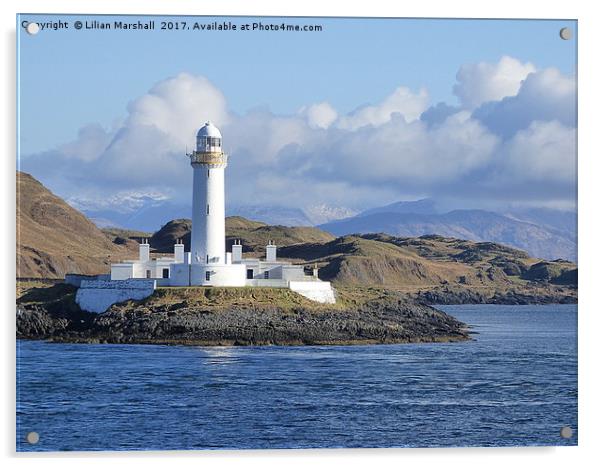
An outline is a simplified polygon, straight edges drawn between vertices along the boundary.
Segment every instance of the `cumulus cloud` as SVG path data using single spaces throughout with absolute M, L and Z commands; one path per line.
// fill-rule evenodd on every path
M 559 183 L 570 185 L 574 182 L 576 175 L 576 129 L 565 126 L 557 121 L 544 122 L 535 120 L 527 129 L 519 131 L 505 146 L 501 158 L 502 173 L 510 180 L 518 178 L 529 182 Z
M 390 121 L 394 115 L 399 114 L 407 121 L 412 121 L 417 119 L 427 109 L 428 103 L 428 94 L 425 89 L 422 89 L 416 94 L 406 87 L 399 87 L 393 93 L 388 96 L 380 103 L 376 105 L 369 105 L 361 107 L 347 115 L 343 116 L 338 120 L 337 125 L 340 129 L 353 130 L 367 126 L 378 126 Z
M 478 121 L 472 120 L 466 111 L 446 119 L 445 123 L 431 130 L 423 121 L 406 122 L 401 116 L 394 117 L 391 121 L 376 128 L 364 128 L 351 133 L 347 132 L 331 133 L 328 139 L 317 146 L 310 145 L 282 155 L 279 168 L 314 179 L 327 179 L 352 182 L 356 186 L 374 186 L 378 185 L 423 187 L 464 176 L 486 163 L 491 158 L 498 139 L 488 132 Z
M 270 204 L 297 207 L 323 203 L 360 209 L 405 198 L 446 195 L 476 199 L 538 199 L 548 201 L 551 195 L 571 197 L 575 183 L 575 120 L 566 109 L 575 104 L 575 80 L 552 69 L 538 70 L 505 56 L 499 63 L 471 65 L 460 69 L 456 91 L 464 103 L 459 108 L 442 103 L 429 109 L 426 89 L 415 93 L 401 86 L 380 102 L 341 115 L 327 102 L 310 104 L 290 115 L 276 115 L 262 108 L 239 115 L 229 111 L 224 94 L 206 78 L 183 73 L 160 82 L 129 104 L 125 118 L 112 129 L 89 124 L 81 129 L 76 140 L 46 152 L 23 157 L 21 167 L 39 178 L 58 194 L 81 206 L 115 204 L 116 196 L 128 200 L 166 199 L 190 202 L 191 172 L 184 150 L 193 146 L 197 129 L 207 120 L 212 120 L 223 130 L 225 151 L 231 155 L 226 181 L 229 204 Z
M 564 75 L 554 68 L 549 68 L 532 73 L 526 78 L 517 94 L 497 101 L 486 103 L 474 111 L 474 116 L 481 121 L 493 132 L 507 138 L 513 135 L 520 130 L 528 128 L 533 121 L 557 121 L 567 126 L 572 127 L 576 126 L 576 83 L 574 77 Z
M 454 87 L 454 92 L 464 107 L 469 109 L 473 109 L 486 102 L 498 100 L 508 96 L 513 96 L 517 94 L 521 86 L 521 82 L 531 73 L 535 71 L 535 66 L 530 63 L 523 63 L 513 57 L 503 56 L 497 63 L 479 62 L 481 63 L 461 65 L 456 77 L 457 83 Z
M 420 120 L 426 123 L 430 126 L 434 126 L 442 123 L 450 116 L 462 111 L 462 107 L 451 106 L 443 102 L 441 102 L 429 108 L 424 112 L 420 115 Z
M 131 128 L 142 127 L 152 127 L 171 138 L 177 144 L 181 146 L 190 143 L 191 137 L 198 129 L 199 123 L 211 119 L 217 126 L 222 126 L 228 122 L 229 118 L 225 96 L 208 79 L 202 76 L 194 76 L 187 73 L 182 73 L 177 76 L 161 81 L 151 88 L 148 93 L 130 103 L 128 107 L 128 117 L 124 126 Z
M 313 128 L 320 128 L 325 129 L 329 127 L 338 117 L 336 110 L 327 102 L 322 102 L 320 103 L 302 107 L 299 112 L 300 114 L 305 116 L 310 127 Z
M 101 203 L 107 192 L 132 188 L 153 190 L 158 186 L 166 191 L 187 179 L 185 148 L 193 146 L 195 133 L 204 121 L 211 119 L 220 125 L 227 124 L 229 116 L 224 95 L 204 77 L 183 73 L 155 84 L 146 94 L 134 100 L 128 105 L 126 117 L 118 127 L 107 129 L 95 124 L 86 126 L 81 129 L 76 140 L 43 153 L 23 157 L 22 168 L 40 176 L 42 180 L 64 196 L 73 197 L 83 193 L 90 198 L 96 197 Z

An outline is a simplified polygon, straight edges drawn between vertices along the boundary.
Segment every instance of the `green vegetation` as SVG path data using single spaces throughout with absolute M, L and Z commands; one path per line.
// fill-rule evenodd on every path
M 59 283 L 32 281 L 18 283 L 17 288 L 17 304 L 41 305 L 50 310 L 59 312 L 62 314 L 67 314 L 71 312 L 80 312 L 79 306 L 75 302 L 75 296 L 77 288 L 71 285 Z
M 253 287 L 159 287 L 154 294 L 142 302 L 140 306 L 160 310 L 176 310 L 184 307 L 191 308 L 204 308 L 216 310 L 227 310 L 233 307 L 239 307 L 259 309 L 270 308 L 278 308 L 287 312 L 301 307 L 312 312 L 343 310 L 360 307 L 370 301 L 389 299 L 392 294 L 386 290 L 371 287 L 361 288 L 341 287 L 337 288 L 337 304 L 322 304 L 308 299 L 297 293 L 285 288 Z M 127 307 L 139 305 L 132 303 L 124 305 Z M 394 298 L 399 301 L 399 294 Z
M 542 262 L 528 256 L 525 252 L 495 243 L 485 242 L 481 243 L 432 235 L 415 238 L 404 238 L 381 234 L 343 236 L 327 243 L 299 244 L 280 248 L 279 255 L 303 264 L 317 264 L 320 268 L 320 277 L 331 281 L 338 286 L 371 286 L 388 288 L 411 292 L 445 286 L 476 289 L 490 289 L 490 294 L 513 287 L 527 287 L 532 285 L 561 286 L 576 287 L 576 265 L 566 261 Z

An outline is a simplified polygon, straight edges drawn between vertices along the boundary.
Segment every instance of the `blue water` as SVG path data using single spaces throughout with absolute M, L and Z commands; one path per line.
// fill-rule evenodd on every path
M 22 451 L 67 450 L 196 449 L 354 447 L 421 447 L 542 445 L 575 445 L 577 441 L 577 309 L 571 305 L 543 306 L 441 306 L 447 312 L 472 325 L 477 334 L 474 341 L 460 343 L 317 347 L 169 347 L 165 346 L 58 344 L 18 340 L 17 449 Z M 28 431 L 40 433 L 40 443 L 32 446 L 23 441 Z M 573 439 L 561 439 L 559 429 L 566 424 L 574 429 Z

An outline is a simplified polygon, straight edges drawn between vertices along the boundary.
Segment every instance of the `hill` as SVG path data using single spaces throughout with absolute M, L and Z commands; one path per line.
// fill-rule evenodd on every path
M 413 237 L 375 233 L 349 235 L 338 237 L 314 227 L 295 227 L 275 226 L 234 216 L 226 218 L 227 250 L 236 239 L 240 239 L 246 256 L 263 256 L 268 239 L 279 245 L 278 256 L 303 265 L 318 265 L 320 278 L 332 281 L 337 288 L 351 287 L 364 290 L 368 287 L 400 291 L 431 303 L 476 302 L 518 303 L 537 302 L 575 302 L 577 294 L 577 266 L 570 261 L 534 259 L 525 251 L 496 243 L 461 239 L 436 235 Z M 24 173 L 17 173 L 18 204 L 17 209 L 17 273 L 19 277 L 62 278 L 65 273 L 107 273 L 109 262 L 138 257 L 138 240 L 149 237 L 145 232 L 111 228 L 100 230 L 81 213 L 53 194 L 31 176 Z M 175 242 L 181 238 L 189 252 L 191 221 L 186 218 L 171 221 L 149 238 L 154 252 L 171 253 Z M 479 218 L 485 231 L 492 222 L 478 211 L 472 211 L 472 230 L 479 230 Z M 391 213 L 376 213 L 363 218 Z M 529 241 L 537 241 L 536 233 Z
M 303 243 L 321 243 L 333 240 L 335 236 L 313 227 L 296 227 L 274 226 L 259 222 L 246 219 L 242 217 L 235 216 L 226 218 L 226 235 L 227 249 L 229 250 L 235 239 L 240 239 L 243 246 L 243 251 L 255 255 L 263 254 L 268 240 L 273 240 L 277 245 L 282 246 Z M 159 252 L 172 252 L 174 243 L 179 239 L 183 240 L 186 252 L 190 250 L 191 221 L 187 219 L 177 219 L 169 222 L 151 237 L 150 242 L 152 248 Z
M 550 259 L 562 258 L 572 260 L 576 259 L 576 244 L 573 238 L 556 230 L 484 210 L 456 210 L 442 214 L 428 214 L 379 210 L 373 213 L 362 214 L 358 216 L 321 225 L 318 227 L 337 236 L 352 234 L 377 233 L 385 233 L 397 236 L 412 237 L 433 234 L 475 241 L 500 243 L 528 251 L 532 256 Z
M 318 266 L 320 278 L 334 282 L 334 286 L 381 287 L 398 290 L 417 295 L 424 291 L 439 292 L 448 295 L 446 299 L 464 294 L 468 291 L 474 295 L 469 299 L 463 299 L 462 302 L 491 302 L 493 296 L 498 296 L 497 302 L 506 302 L 518 299 L 514 295 L 521 295 L 524 302 L 545 302 L 572 301 L 576 300 L 577 272 L 576 264 L 566 261 L 544 261 L 530 257 L 526 252 L 491 242 L 476 242 L 433 235 L 411 238 L 396 237 L 384 234 L 348 235 L 326 243 L 290 245 L 279 249 L 279 255 L 301 263 Z
M 109 261 L 131 256 L 135 243 L 126 241 L 121 244 L 116 244 L 81 213 L 56 196 L 30 175 L 22 172 L 17 172 L 17 236 L 16 269 L 18 277 L 62 278 L 67 273 L 83 273 L 88 274 L 108 272 Z

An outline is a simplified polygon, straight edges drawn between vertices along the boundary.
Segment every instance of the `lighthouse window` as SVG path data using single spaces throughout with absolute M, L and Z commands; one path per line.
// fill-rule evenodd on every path
M 209 179 L 210 175 L 210 171 L 211 170 L 207 169 L 207 176 Z
M 209 206 L 207 203 L 206 213 L 209 214 Z
M 211 272 L 210 271 L 206 271 L 205 274 L 205 279 L 206 281 L 210 281 Z

